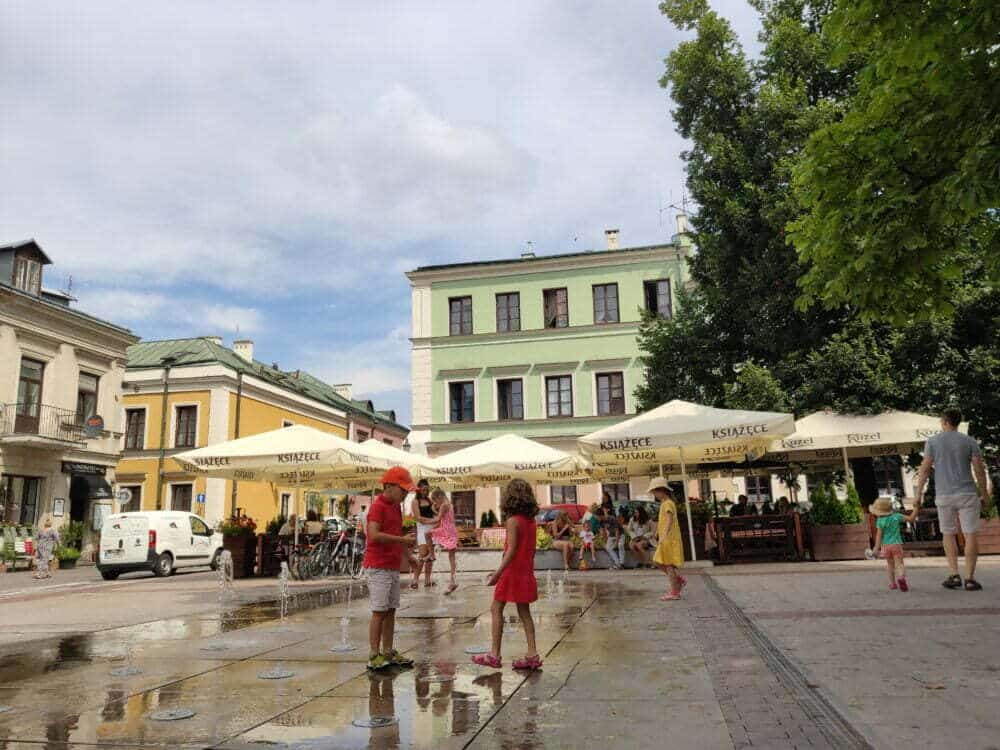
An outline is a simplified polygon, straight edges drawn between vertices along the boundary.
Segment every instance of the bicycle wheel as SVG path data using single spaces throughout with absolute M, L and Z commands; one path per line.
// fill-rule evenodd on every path
M 351 561 L 350 574 L 352 578 L 359 578 L 363 570 L 363 563 L 365 552 L 364 539 L 356 538 L 351 546 Z

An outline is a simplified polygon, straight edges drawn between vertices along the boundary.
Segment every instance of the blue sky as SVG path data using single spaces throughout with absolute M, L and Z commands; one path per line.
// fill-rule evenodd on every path
M 674 131 L 667 92 L 658 86 L 665 56 L 681 38 L 650 1 L 378 2 L 50 2 L 13 0 L 0 7 L 0 94 L 5 105 L 0 146 L 0 243 L 35 237 L 54 260 L 46 285 L 64 287 L 70 278 L 80 308 L 128 326 L 145 339 L 207 335 L 254 338 L 259 359 L 345 383 L 409 420 L 409 287 L 403 272 L 421 264 L 518 256 L 529 240 L 540 255 L 602 246 L 604 228 L 619 227 L 623 245 L 649 244 L 670 237 L 673 220 L 658 209 L 681 195 L 683 142 Z M 757 30 L 753 13 L 743 0 L 716 1 L 748 41 Z

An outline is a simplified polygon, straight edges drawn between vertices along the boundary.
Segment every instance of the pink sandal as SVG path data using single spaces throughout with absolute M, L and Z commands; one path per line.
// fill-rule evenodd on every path
M 671 592 L 659 598 L 660 600 L 665 602 L 668 601 L 680 600 L 681 598 L 680 593 Z
M 513 668 L 516 670 L 529 670 L 531 671 L 540 669 L 543 663 L 539 655 L 528 657 L 513 661 Z
M 472 662 L 480 666 L 488 667 L 498 669 L 502 667 L 501 659 L 490 654 L 480 654 L 472 657 Z

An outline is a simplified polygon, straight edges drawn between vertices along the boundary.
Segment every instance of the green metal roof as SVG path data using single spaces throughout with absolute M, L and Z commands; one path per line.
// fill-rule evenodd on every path
M 350 401 L 337 393 L 332 386 L 303 370 L 283 371 L 258 361 L 248 362 L 228 348 L 208 338 L 181 339 L 143 342 L 131 346 L 128 350 L 127 370 L 162 368 L 167 358 L 173 358 L 172 368 L 210 364 L 220 364 L 237 372 L 248 374 L 284 389 L 329 405 L 388 428 L 404 431 L 408 428 L 367 407 L 369 401 Z

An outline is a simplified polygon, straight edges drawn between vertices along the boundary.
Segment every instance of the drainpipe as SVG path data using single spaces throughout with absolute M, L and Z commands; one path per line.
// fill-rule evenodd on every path
M 237 385 L 235 415 L 234 439 L 240 438 L 240 425 L 241 403 L 244 373 L 241 369 L 237 374 Z M 237 488 L 238 484 L 237 480 L 232 480 L 231 505 L 231 515 L 236 517 L 237 499 Z
M 164 369 L 162 401 L 161 406 L 161 418 L 160 447 L 158 460 L 156 502 L 156 510 L 162 510 L 164 506 L 162 494 L 163 490 L 163 478 L 166 447 L 167 413 L 169 386 L 169 377 L 171 368 L 176 359 L 172 357 L 167 357 L 160 361 Z

